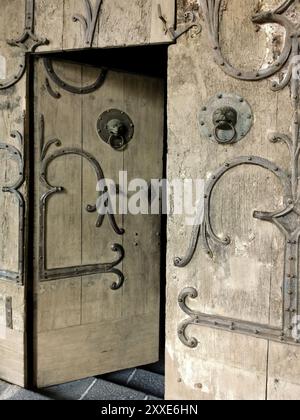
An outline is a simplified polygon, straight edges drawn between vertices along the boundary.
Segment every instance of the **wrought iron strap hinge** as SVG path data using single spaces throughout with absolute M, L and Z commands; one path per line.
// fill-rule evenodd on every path
M 293 24 L 284 14 L 290 6 L 294 4 L 295 0 L 285 0 L 279 7 L 272 11 L 255 14 L 252 18 L 252 22 L 256 25 L 261 25 L 269 23 L 277 24 L 285 28 L 286 34 L 284 46 L 281 53 L 274 63 L 268 67 L 254 71 L 243 71 L 234 67 L 225 57 L 222 51 L 219 38 L 220 34 L 221 12 L 223 0 L 200 0 L 202 9 L 204 16 L 214 56 L 216 62 L 225 73 L 234 78 L 246 81 L 253 81 L 262 80 L 275 74 L 284 67 L 291 55 L 292 49 L 293 39 L 297 39 L 298 30 L 297 25 Z M 286 76 L 280 83 L 273 83 L 272 90 L 280 90 L 288 84 L 291 78 L 290 66 Z
M 45 125 L 44 116 L 40 115 L 40 149 L 41 163 L 40 180 L 45 192 L 41 193 L 40 198 L 39 229 L 40 233 L 39 246 L 39 259 L 40 281 L 48 281 L 74 277 L 79 277 L 103 273 L 117 276 L 117 280 L 112 283 L 111 290 L 118 290 L 123 286 L 125 279 L 124 275 L 121 270 L 115 267 L 120 265 L 125 257 L 125 252 L 121 244 L 113 244 L 111 249 L 117 256 L 113 262 L 68 267 L 56 269 L 48 268 L 46 261 L 46 225 L 48 202 L 51 196 L 64 192 L 64 188 L 60 186 L 55 186 L 50 184 L 47 177 L 48 167 L 55 160 L 64 156 L 78 156 L 89 162 L 95 172 L 97 178 L 97 182 L 106 180 L 103 171 L 99 163 L 93 155 L 79 148 L 62 148 L 62 144 L 60 140 L 55 138 L 45 142 Z M 122 235 L 126 232 L 117 225 L 117 222 L 110 206 L 107 216 L 114 231 L 117 235 Z M 100 228 L 104 221 L 105 215 L 99 214 L 96 221 L 96 228 Z M 95 213 L 97 209 L 96 205 L 87 204 L 86 209 L 87 213 Z M 58 147 L 57 151 L 50 153 L 50 149 L 54 146 Z
M 15 130 L 10 136 L 18 143 L 18 147 L 16 147 L 7 143 L 0 143 L 0 149 L 6 152 L 11 159 L 17 163 L 18 167 L 18 177 L 16 181 L 8 185 L 2 187 L 2 192 L 14 195 L 19 209 L 19 214 L 18 245 L 17 249 L 18 259 L 18 272 L 11 271 L 0 268 L 0 278 L 7 280 L 15 281 L 20 284 L 24 284 L 24 275 L 25 271 L 24 266 L 25 263 L 24 258 L 25 212 L 25 206 L 26 204 L 24 196 L 21 189 L 25 181 L 24 145 L 24 140 L 22 134 Z
M 77 94 L 89 94 L 95 91 L 101 87 L 104 83 L 107 75 L 107 69 L 102 67 L 99 71 L 99 75 L 94 83 L 90 85 L 82 87 L 78 87 L 70 84 L 61 79 L 61 77 L 56 73 L 54 69 L 52 60 L 48 58 L 44 58 L 44 64 L 47 74 L 52 81 L 59 87 L 64 90 L 70 93 Z M 54 98 L 59 99 L 60 97 L 59 93 L 54 92 L 50 85 L 49 80 L 46 83 L 46 87 L 48 91 Z
M 188 304 L 188 300 L 195 300 L 198 296 L 197 290 L 193 288 L 185 288 L 180 294 L 178 300 L 181 310 L 189 316 L 189 317 L 180 324 L 178 328 L 178 334 L 179 338 L 183 344 L 190 348 L 196 348 L 199 343 L 197 338 L 188 336 L 187 328 L 191 326 L 200 326 L 212 328 L 218 330 L 225 330 L 231 332 L 252 336 L 252 337 L 265 339 L 277 342 L 285 342 L 291 344 L 299 344 L 298 340 L 295 341 L 291 336 L 287 336 L 279 329 L 267 325 L 257 324 L 253 322 L 249 322 L 230 318 L 205 314 L 190 308 Z
M 11 77 L 5 80 L 0 81 L 0 90 L 6 89 L 14 85 L 20 81 L 24 74 L 26 69 L 26 53 L 35 51 L 37 47 L 42 45 L 46 45 L 50 42 L 45 38 L 40 38 L 35 35 L 34 30 L 34 18 L 35 0 L 25 0 L 25 26 L 22 35 L 18 38 L 10 40 L 7 40 L 8 45 L 19 48 L 21 52 L 21 61 L 15 74 Z
M 6 328 L 13 330 L 13 314 L 12 301 L 13 303 L 12 297 L 8 296 L 5 299 L 5 303 L 6 321 Z
M 207 315 L 190 309 L 185 302 L 189 298 L 195 299 L 199 293 L 194 289 L 184 289 L 179 297 L 179 304 L 181 308 L 189 317 L 179 328 L 178 333 L 179 337 L 184 344 L 190 347 L 194 347 L 198 344 L 196 339 L 189 339 L 186 334 L 186 328 L 190 325 L 200 325 L 237 332 L 271 340 L 299 344 L 299 334 L 294 334 L 295 328 L 295 319 L 299 319 L 299 261 L 300 217 L 299 171 L 300 139 L 300 80 L 299 73 L 300 33 L 299 24 L 292 21 L 285 13 L 295 4 L 295 0 L 286 0 L 274 10 L 257 14 L 251 18 L 254 24 L 276 23 L 284 27 L 286 31 L 284 47 L 278 59 L 267 68 L 252 72 L 241 71 L 233 67 L 223 56 L 219 41 L 222 0 L 201 0 L 202 7 L 217 64 L 226 74 L 239 80 L 254 81 L 265 79 L 275 74 L 287 66 L 287 71 L 279 82 L 272 82 L 271 90 L 277 91 L 283 89 L 290 83 L 291 87 L 291 99 L 294 111 L 291 134 L 279 133 L 272 133 L 269 140 L 275 144 L 280 142 L 287 146 L 290 156 L 290 173 L 287 173 L 275 163 L 257 156 L 238 157 L 227 162 L 212 175 L 205 188 L 204 205 L 204 220 L 200 221 L 201 206 L 192 234 L 189 247 L 185 257 L 176 257 L 175 262 L 176 267 L 185 267 L 192 261 L 198 244 L 200 240 L 208 256 L 213 257 L 212 243 L 230 246 L 231 240 L 229 236 L 218 237 L 215 232 L 211 222 L 211 214 L 212 194 L 220 179 L 228 172 L 241 165 L 254 165 L 259 166 L 273 173 L 282 182 L 284 194 L 284 203 L 282 208 L 275 212 L 255 211 L 253 215 L 256 219 L 274 224 L 282 233 L 286 239 L 284 272 L 283 277 L 283 301 L 282 328 L 276 329 L 263 325 L 235 320 L 228 318 Z

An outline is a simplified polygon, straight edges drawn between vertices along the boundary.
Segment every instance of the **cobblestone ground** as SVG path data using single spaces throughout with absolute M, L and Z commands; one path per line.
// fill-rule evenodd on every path
M 103 376 L 86 379 L 58 386 L 47 388 L 40 391 L 38 393 L 25 390 L 13 385 L 0 381 L 0 400 L 96 400 L 100 401 L 107 400 L 159 400 L 164 398 L 164 377 L 162 371 L 156 368 L 153 372 L 142 369 L 132 369 Z

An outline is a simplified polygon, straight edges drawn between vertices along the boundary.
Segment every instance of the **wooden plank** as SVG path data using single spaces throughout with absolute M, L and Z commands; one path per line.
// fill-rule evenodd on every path
M 286 400 L 299 400 L 300 390 L 300 366 L 299 362 L 300 354 L 300 348 L 295 346 L 275 343 L 270 343 L 269 363 L 268 380 L 267 388 L 268 392 L 268 400 L 280 400 L 278 401 Z
M 52 268 L 65 267 L 81 264 L 81 177 L 82 163 L 80 157 L 66 156 L 53 162 L 48 170 L 48 180 L 54 185 L 63 186 L 66 190 L 61 194 L 57 194 L 50 199 L 47 206 L 47 234 L 46 245 L 47 267 Z M 45 80 L 46 74 L 41 60 L 39 60 L 36 67 L 35 95 L 36 107 L 36 129 L 35 133 L 36 161 L 40 160 L 39 149 L 39 123 L 40 115 L 44 113 L 45 123 L 45 141 L 55 138 L 61 139 L 62 147 L 81 147 L 81 96 L 71 94 L 51 83 L 53 89 L 59 91 L 62 97 L 58 100 L 49 95 L 45 86 Z M 36 289 L 38 308 L 36 313 L 38 325 L 38 331 L 45 331 L 55 328 L 64 328 L 68 326 L 79 325 L 81 317 L 81 278 L 75 279 L 66 279 L 43 284 L 36 284 Z M 81 66 L 74 66 L 67 63 L 54 63 L 55 69 L 66 82 L 81 86 Z M 36 179 L 38 187 L 36 191 L 37 209 L 39 199 L 44 190 L 40 188 L 39 178 Z M 49 155 L 55 151 L 55 145 L 49 152 Z M 38 226 L 36 232 L 38 236 Z
M 123 171 L 123 153 L 114 150 L 100 139 L 96 130 L 96 123 L 101 114 L 107 110 L 113 108 L 122 109 L 124 102 L 124 76 L 120 73 L 109 71 L 103 86 L 95 92 L 82 98 L 82 116 L 83 148 L 93 154 L 100 164 L 104 172 L 105 177 L 118 183 L 119 171 Z M 108 320 L 120 319 L 122 315 L 122 306 L 123 290 L 113 291 L 109 287 L 117 278 L 113 275 L 98 274 L 94 276 L 89 276 L 83 279 L 82 300 L 82 324 L 101 322 Z M 95 264 L 101 262 L 109 262 L 115 260 L 116 254 L 110 249 L 115 242 L 123 246 L 123 237 L 114 233 L 107 216 L 101 228 L 96 228 L 97 213 L 90 214 L 83 210 L 83 219 L 82 252 L 84 264 Z M 94 204 L 97 197 L 95 175 L 88 162 L 83 162 L 83 209 L 89 203 Z M 100 71 L 83 65 L 83 72 L 84 84 L 88 84 L 96 78 Z M 118 224 L 122 229 L 123 224 L 122 217 L 117 215 L 116 219 Z
M 64 187 L 64 193 L 56 194 L 49 200 L 47 208 L 47 236 L 46 247 L 47 263 L 49 268 L 65 267 L 75 265 L 81 260 L 81 251 L 79 245 L 81 238 L 81 158 L 76 156 L 66 156 L 56 160 L 48 167 L 48 179 L 51 184 Z M 51 139 L 56 138 L 60 140 L 63 147 L 81 148 L 81 100 L 79 95 L 74 95 L 60 89 L 51 82 L 53 88 L 61 93 L 61 98 L 57 100 L 50 96 L 46 89 L 45 84 L 46 74 L 41 59 L 39 65 L 39 86 L 36 92 L 36 115 L 38 119 L 42 113 L 45 119 L 45 142 Z M 56 71 L 66 82 L 81 86 L 81 67 L 64 63 L 56 62 L 54 66 Z M 49 157 L 55 150 L 55 145 L 49 152 Z M 36 136 L 40 135 L 37 130 Z M 39 142 L 39 137 L 35 140 Z M 71 114 L 70 109 L 74 110 Z
M 39 337 L 38 349 L 40 356 L 38 362 L 38 386 L 43 387 L 91 376 L 98 375 L 100 370 L 104 373 L 120 370 L 146 363 L 152 363 L 156 345 L 156 341 L 152 326 L 157 314 L 149 314 L 143 318 L 137 317 L 87 325 L 43 333 Z
M 20 332 L 24 332 L 25 307 L 24 298 L 24 289 L 22 286 L 18 286 L 11 282 L 5 281 L 0 281 L 0 326 L 4 327 L 7 325 L 7 321 L 5 311 L 5 302 L 6 298 L 12 298 L 12 322 L 14 330 Z
M 124 166 L 127 172 L 128 182 L 141 179 L 149 185 L 152 179 L 162 179 L 162 168 L 164 137 L 164 90 L 162 80 L 136 76 L 128 76 L 125 80 L 125 111 L 131 118 L 135 126 L 135 134 L 132 141 L 124 153 Z M 124 261 L 124 271 L 127 281 L 124 290 L 123 313 L 128 316 L 135 315 L 144 315 L 155 308 L 157 315 L 157 322 L 159 322 L 160 270 L 160 244 L 161 220 L 159 216 L 153 215 L 135 215 L 129 212 L 124 219 L 124 226 L 127 233 L 124 237 L 124 247 L 126 251 L 126 257 Z M 129 192 L 129 199 L 133 199 L 133 194 L 139 192 L 139 188 L 135 191 Z M 143 191 L 147 198 L 148 191 Z
M 163 30 L 163 25 L 158 16 L 158 4 L 161 4 L 164 15 L 168 20 L 170 26 L 175 26 L 175 0 L 132 0 L 129 2 L 125 0 L 116 0 L 114 1 L 104 1 L 101 7 L 98 20 L 96 24 L 93 44 L 93 48 L 104 48 L 116 46 L 129 46 L 171 42 L 170 36 Z M 39 36 L 49 38 L 49 45 L 39 47 L 39 51 L 48 51 L 69 50 L 89 48 L 85 36 L 84 26 L 79 22 L 74 22 L 73 16 L 80 14 L 84 17 L 86 16 L 86 10 L 83 0 L 66 0 L 62 1 L 56 0 L 45 3 L 44 0 L 36 0 L 36 22 L 35 31 Z M 92 0 L 91 4 L 94 9 L 96 2 Z
M 168 35 L 164 34 L 161 27 L 157 12 L 156 0 L 145 0 L 142 2 L 138 0 L 132 0 L 129 2 L 125 0 L 118 0 L 113 2 L 103 2 L 103 5 L 99 21 L 99 34 L 98 45 L 99 47 L 139 45 L 153 43 L 170 42 Z M 170 20 L 171 26 L 174 22 L 174 18 L 175 0 L 166 0 L 160 2 L 164 8 L 166 15 Z
M 58 281 L 52 281 L 40 285 L 38 296 L 38 331 L 49 331 L 68 327 L 69 326 L 80 325 L 81 315 L 81 278 L 77 279 L 65 279 Z
M 141 3 L 137 0 L 133 0 L 129 2 L 125 0 L 119 0 L 116 2 L 103 2 L 102 10 L 99 21 L 99 33 L 98 46 L 102 47 L 122 45 L 136 45 L 148 43 L 151 23 L 151 0 L 146 0 Z
M 25 337 L 23 332 L 13 330 L 0 326 L 0 377 L 5 381 L 24 387 L 25 385 L 25 374 L 24 351 L 24 345 Z
M 155 43 L 170 42 L 171 40 L 169 34 L 166 34 L 163 22 L 159 19 L 158 8 L 160 4 L 163 15 L 166 19 L 169 27 L 175 27 L 175 20 L 176 2 L 173 0 L 152 0 L 152 6 L 151 4 L 152 9 L 151 26 L 150 39 L 150 43 Z
M 84 2 L 81 0 L 64 0 L 64 6 L 63 29 L 63 49 L 71 49 L 86 48 L 90 45 L 86 45 L 85 38 L 85 34 L 83 26 L 80 22 L 74 22 L 73 16 L 80 14 L 86 17 L 86 10 L 84 6 Z
M 48 40 L 50 44 L 41 46 L 38 49 L 39 52 L 46 51 L 58 51 L 63 49 L 64 16 L 64 0 L 53 0 L 49 1 L 37 0 L 35 2 L 35 34 L 40 38 L 44 38 Z
M 166 356 L 167 374 L 166 378 L 167 384 L 166 399 L 177 400 L 264 400 L 266 388 L 267 350 L 268 344 L 265 340 L 261 340 L 220 331 L 197 327 L 192 330 L 192 334 L 199 339 L 199 347 L 195 350 L 187 349 L 182 353 L 181 344 L 174 340 L 171 347 L 168 343 Z

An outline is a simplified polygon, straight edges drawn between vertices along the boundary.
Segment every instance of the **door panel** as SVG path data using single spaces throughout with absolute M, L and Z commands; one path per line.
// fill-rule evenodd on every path
M 290 36 L 283 36 L 291 24 L 295 31 L 299 20 L 299 2 L 267 0 L 260 2 L 259 12 L 252 21 L 253 15 L 257 12 L 257 1 L 230 0 L 226 2 L 220 1 L 200 0 L 199 5 L 203 29 L 201 36 L 191 39 L 180 39 L 177 44 L 169 48 L 169 146 L 168 178 L 172 179 L 180 177 L 205 180 L 206 192 L 204 196 L 205 217 L 200 229 L 186 226 L 184 217 L 171 217 L 169 221 L 168 273 L 167 398 L 204 400 L 219 399 L 288 399 L 291 395 L 299 395 L 299 343 L 295 334 L 299 309 L 299 265 L 298 166 L 299 80 L 291 74 L 297 58 L 291 56 Z M 238 112 L 237 131 L 232 142 L 222 142 L 218 137 L 220 126 L 214 124 L 214 111 L 230 105 Z M 242 119 L 241 106 L 247 102 L 250 106 L 248 118 L 252 120 L 251 129 L 238 139 L 238 126 Z M 194 2 L 179 2 L 179 13 L 188 12 Z M 190 76 L 184 83 L 177 77 L 178 73 Z M 299 55 L 298 41 L 294 41 L 294 54 Z M 290 150 L 283 142 L 291 143 Z M 191 237 L 193 246 L 188 250 Z
M 35 65 L 35 209 L 35 239 L 36 261 L 41 261 L 35 270 L 36 328 L 35 340 L 36 382 L 40 387 L 154 362 L 158 360 L 159 338 L 160 244 L 160 216 L 115 215 L 115 224 L 126 231 L 123 235 L 115 233 L 110 219 L 106 215 L 101 226 L 96 226 L 98 214 L 90 210 L 98 198 L 96 188 L 100 165 L 106 179 L 112 179 L 119 185 L 119 171 L 128 171 L 128 179 L 141 178 L 148 181 L 162 178 L 164 122 L 164 89 L 163 80 L 109 71 L 102 85 L 87 94 L 71 93 L 48 79 L 48 89 L 45 84 L 46 74 L 43 59 L 37 59 Z M 134 136 L 124 151 L 117 151 L 100 139 L 96 127 L 98 117 L 108 109 L 119 109 L 129 115 L 134 124 Z M 62 62 L 52 62 L 54 70 L 65 82 L 81 88 L 93 83 L 99 75 L 99 69 Z M 61 143 L 51 142 L 41 155 L 40 141 L 45 145 L 52 139 L 58 139 Z M 57 187 L 63 187 L 62 191 L 51 191 L 45 182 Z M 105 269 L 101 264 L 117 262 Z M 119 257 L 123 246 L 125 255 Z M 50 191 L 48 199 L 44 194 Z M 125 280 L 122 285 L 122 272 Z M 115 291 L 113 286 L 119 286 Z

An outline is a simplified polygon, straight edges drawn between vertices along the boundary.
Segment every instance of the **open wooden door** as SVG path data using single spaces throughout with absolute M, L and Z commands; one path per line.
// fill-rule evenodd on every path
M 153 179 L 161 179 L 163 170 L 164 109 L 164 82 L 160 79 L 98 69 L 66 62 L 37 58 L 35 62 L 34 104 L 35 206 L 34 218 L 35 232 L 35 350 L 35 381 L 38 387 L 60 383 L 158 361 L 159 345 L 160 272 L 160 216 L 136 215 L 108 215 L 102 220 L 95 207 L 99 194 L 96 190 L 97 182 L 104 178 L 113 180 L 118 186 L 117 196 L 131 196 L 120 183 L 119 173 L 124 170 L 120 181 L 143 179 L 148 183 Z

